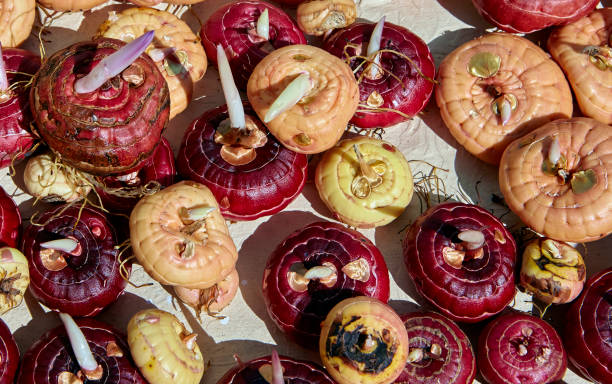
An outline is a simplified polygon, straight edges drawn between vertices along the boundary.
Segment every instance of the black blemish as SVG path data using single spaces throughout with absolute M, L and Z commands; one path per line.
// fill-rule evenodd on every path
M 457 237 L 459 233 L 460 232 L 458 228 L 452 225 L 443 222 L 437 232 L 443 236 L 449 239 L 451 239 L 452 242 L 456 243 L 460 243 L 461 241 Z
M 364 353 L 360 347 L 364 343 L 367 336 L 362 331 L 364 326 L 358 326 L 354 331 L 347 331 L 346 328 L 355 321 L 359 320 L 360 316 L 353 316 L 345 325 L 336 320 L 332 325 L 329 334 L 336 336 L 336 338 L 328 337 L 326 345 L 326 354 L 330 357 L 338 357 L 346 361 L 354 363 L 360 363 L 364 364 L 364 368 L 360 372 L 377 374 L 384 371 L 392 362 L 397 348 L 390 339 L 388 330 L 382 337 L 379 333 L 369 334 L 376 345 L 375 350 L 369 353 Z
M 244 380 L 245 383 L 254 384 L 268 384 L 268 383 L 261 375 L 258 370 L 251 366 L 248 366 L 240 372 L 240 378 Z
M 559 262 L 559 263 L 549 259 L 543 255 L 541 257 L 535 260 L 534 261 L 539 268 L 540 270 L 545 271 L 547 265 L 551 264 L 557 267 L 561 268 L 568 267 L 568 265 L 561 262 Z
M 457 227 L 446 222 L 438 218 L 433 217 L 426 220 L 422 223 L 422 230 L 427 231 L 433 231 L 450 240 L 454 242 L 460 242 L 457 237 L 460 231 Z
M 491 200 L 494 204 L 501 205 L 505 207 L 507 207 L 505 200 L 502 196 L 496 195 L 498 194 L 493 193 L 491 196 Z

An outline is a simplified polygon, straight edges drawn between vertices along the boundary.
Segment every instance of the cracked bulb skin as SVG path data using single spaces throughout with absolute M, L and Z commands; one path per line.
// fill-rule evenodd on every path
M 368 297 L 354 297 L 338 303 L 329 313 L 322 326 L 319 344 L 319 350 L 322 362 L 329 374 L 340 384 L 392 384 L 403 370 L 408 357 L 408 338 L 406 329 L 400 317 L 387 305 L 375 299 Z
M 582 256 L 577 250 L 568 244 L 545 238 L 539 238 L 528 243 L 523 253 L 520 275 L 520 284 L 528 293 L 532 294 L 540 301 L 547 304 L 561 304 L 573 301 L 582 291 L 586 277 L 586 267 Z
M 153 60 L 147 54 L 142 54 L 120 74 L 110 79 L 98 89 L 92 92 L 80 94 L 75 91 L 75 82 L 89 73 L 100 61 L 127 45 L 120 40 L 101 38 L 96 40 L 76 43 L 49 56 L 35 77 L 30 94 L 30 104 L 36 123 L 36 132 L 55 154 L 61 157 L 63 162 L 80 170 L 96 175 L 122 174 L 132 172 L 143 166 L 153 153 L 168 122 L 170 102 L 168 86 Z
M 22 300 L 30 282 L 29 266 L 28 261 L 24 255 L 17 249 L 8 247 L 0 248 L 0 316 L 21 304 Z
M 128 175 L 99 177 L 97 181 L 96 191 L 99 196 L 104 207 L 112 212 L 118 212 L 129 214 L 140 198 L 146 195 L 148 195 L 173 184 L 176 177 L 176 169 L 173 151 L 167 139 L 162 136 L 161 140 L 154 152 L 152 157 L 138 170 Z

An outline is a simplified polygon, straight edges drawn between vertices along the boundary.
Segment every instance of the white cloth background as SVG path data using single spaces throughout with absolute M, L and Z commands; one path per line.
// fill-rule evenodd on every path
M 254 221 L 230 224 L 230 231 L 240 253 L 237 268 L 241 278 L 240 290 L 233 302 L 222 314 L 227 316 L 223 321 L 204 316 L 200 324 L 191 310 L 177 304 L 175 310 L 168 291 L 158 284 L 144 288 L 129 287 L 117 302 L 97 317 L 125 332 L 128 320 L 136 311 L 153 306 L 174 313 L 192 329 L 199 333 L 198 343 L 205 357 L 212 363 L 202 382 L 215 383 L 234 363 L 233 354 L 238 354 L 243 361 L 269 354 L 274 347 L 282 354 L 319 362 L 318 353 L 306 350 L 289 342 L 268 317 L 261 292 L 263 268 L 267 258 L 277 244 L 293 231 L 316 220 L 329 219 L 329 213 L 320 200 L 313 184 L 308 184 L 301 195 L 281 213 Z M 438 109 L 433 99 L 421 115 L 409 122 L 387 129 L 383 138 L 399 147 L 408 160 L 423 160 L 449 171 L 439 173 L 446 183 L 448 195 L 458 200 L 478 202 L 477 183 L 482 205 L 493 210 L 498 216 L 506 210 L 491 203 L 491 193 L 499 193 L 496 168 L 478 161 L 457 145 L 441 120 Z M 491 26 L 478 15 L 469 0 L 359 0 L 359 16 L 375 22 L 385 13 L 389 22 L 407 27 L 427 42 L 438 66 L 445 55 L 461 44 L 483 33 Z M 362 231 L 382 250 L 389 268 L 391 279 L 391 305 L 400 313 L 416 310 L 421 300 L 412 287 L 402 259 L 401 241 L 404 235 L 401 231 L 419 215 L 421 210 L 419 201 L 416 195 L 406 212 L 392 224 L 375 230 Z M 92 36 L 110 12 L 129 7 L 112 1 L 91 12 L 66 14 L 54 22 L 45 36 L 47 53 L 51 53 L 70 44 Z M 39 304 L 28 293 L 23 304 L 1 317 L 13 331 L 22 353 L 46 331 L 60 324 L 58 317 Z M 224 103 L 216 69 L 210 66 L 204 79 L 197 84 L 194 99 L 189 108 L 171 122 L 165 134 L 177 152 L 184 131 L 194 118 L 209 109 Z M 19 175 L 12 179 L 4 169 L 0 183 L 10 193 L 14 193 L 24 219 L 28 219 L 33 211 L 43 209 L 43 205 L 32 208 L 33 199 L 16 186 L 22 185 L 20 174 L 25 166 L 23 162 L 17 169 Z M 612 246 L 610 238 L 589 244 L 586 262 L 589 276 L 611 264 L 604 250 Z M 224 0 L 208 0 L 192 8 L 203 21 L 219 6 L 230 1 Z M 133 269 L 132 280 L 136 283 L 150 282 L 148 275 L 137 264 Z M 527 311 L 531 310 L 530 297 L 520 292 L 514 306 Z M 182 17 L 196 32 L 200 25 L 190 12 L 185 12 Z M 565 381 L 569 383 L 588 383 L 568 370 Z M 38 41 L 33 35 L 23 47 L 38 52 Z M 412 162 L 413 173 L 431 170 L 427 165 Z M 505 215 L 503 220 L 514 225 L 513 215 Z M 482 326 L 463 327 L 471 334 Z M 546 34 L 535 34 L 534 39 L 546 39 Z M 556 319 L 555 324 L 563 324 L 562 319 Z

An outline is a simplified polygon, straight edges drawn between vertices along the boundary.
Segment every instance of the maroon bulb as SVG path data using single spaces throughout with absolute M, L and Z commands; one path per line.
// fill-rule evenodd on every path
M 380 64 L 384 69 L 379 78 L 370 78 L 363 73 L 368 67 L 361 58 L 352 58 L 349 63 L 359 82 L 360 104 L 382 109 L 378 111 L 368 111 L 366 107 L 360 108 L 350 121 L 358 127 L 367 128 L 388 127 L 409 119 L 401 114 L 413 117 L 426 106 L 432 95 L 434 85 L 432 80 L 435 76 L 435 65 L 427 44 L 419 37 L 404 27 L 385 22 L 382 34 L 380 49 L 390 51 L 380 53 Z M 323 48 L 343 60 L 348 56 L 367 56 L 368 43 L 375 26 L 373 23 L 356 23 L 336 32 L 324 42 Z M 392 109 L 403 114 L 391 111 Z M 408 60 L 401 55 L 408 57 Z
M 218 202 L 224 217 L 233 220 L 253 220 L 263 216 L 275 214 L 283 209 L 300 194 L 305 184 L 307 168 L 307 156 L 293 152 L 281 145 L 275 137 L 266 131 L 267 140 L 264 146 L 255 149 L 255 158 L 246 164 L 233 165 L 224 160 L 221 155 L 222 145 L 214 141 L 216 130 L 228 117 L 227 106 L 225 105 L 206 112 L 192 123 L 185 133 L 177 159 L 177 168 L 182 177 L 204 184 L 210 189 Z M 245 104 L 245 114 L 257 119 L 256 115 L 249 105 Z
M 565 373 L 567 365 L 567 357 L 560 338 L 552 326 L 542 319 L 519 312 L 502 315 L 496 318 L 487 325 L 480 334 L 477 353 L 478 357 L 477 363 L 481 373 L 488 383 L 510 383 L 514 384 L 533 383 L 551 383 L 562 379 Z
M 21 216 L 17 206 L 14 201 L 1 186 L 0 189 L 0 247 L 8 246 L 9 247 L 16 248 L 21 230 Z
M 587 15 L 596 8 L 600 0 L 472 0 L 473 4 L 481 15 L 490 22 L 499 28 L 505 31 L 515 33 L 530 33 L 555 25 L 562 25 L 571 23 Z
M 566 319 L 563 337 L 564 344 L 569 355 L 569 359 L 582 375 L 595 383 L 603 384 L 612 382 L 612 324 L 610 320 L 612 316 L 612 268 L 608 268 L 591 277 L 587 282 L 579 298 L 573 303 Z
M 29 87 L 24 86 L 39 69 L 41 64 L 40 57 L 23 49 L 13 48 L 2 49 L 2 54 L 5 64 L 9 86 L 18 82 L 22 84 L 13 89 L 12 94 L 7 100 L 0 100 L 0 169 L 9 166 L 13 160 L 22 159 L 35 142 L 30 130 L 30 125 L 33 120 L 30 110 L 29 97 Z
M 102 201 L 104 208 L 112 212 L 116 212 L 129 213 L 137 203 L 140 196 L 147 192 L 152 192 L 158 188 L 163 188 L 173 184 L 175 178 L 176 172 L 173 152 L 167 139 L 163 136 L 152 157 L 148 159 L 140 169 L 128 175 L 118 176 L 113 175 L 100 178 L 100 182 L 105 188 L 97 187 L 96 190 Z
M 409 346 L 409 358 L 405 368 L 394 383 L 472 384 L 476 374 L 476 360 L 470 341 L 462 330 L 451 320 L 444 316 L 434 312 L 416 312 L 400 316 L 405 325 L 408 334 Z
M 429 209 L 413 223 L 407 233 L 403 244 L 405 264 L 418 292 L 438 310 L 455 321 L 464 322 L 478 322 L 502 311 L 515 297 L 515 281 L 516 245 L 514 239 L 501 222 L 486 210 L 478 206 L 459 203 L 444 203 Z M 477 249 L 467 249 L 477 245 L 462 241 L 459 237 L 463 231 L 472 235 L 476 232 L 480 233 L 482 242 Z
M 307 361 L 297 360 L 284 356 L 279 356 L 283 371 L 284 382 L 292 384 L 334 384 L 334 382 L 327 374 L 321 366 Z M 216 384 L 270 384 L 261 373 L 267 371 L 271 372 L 271 356 L 257 358 L 245 363 L 239 362 L 239 364 L 227 372 Z
M 284 240 L 273 252 L 266 263 L 263 281 L 263 294 L 269 314 L 278 327 L 297 343 L 310 348 L 317 348 L 322 324 L 330 310 L 342 300 L 357 296 L 367 296 L 375 298 L 386 303 L 389 298 L 389 280 L 388 271 L 383 256 L 373 243 L 358 232 L 340 224 L 328 222 L 316 222 L 296 231 Z M 317 276 L 305 280 L 305 275 L 309 270 Z
M 200 34 L 207 56 L 216 65 L 216 46 L 220 43 L 226 52 L 236 84 L 239 89 L 245 90 L 249 78 L 254 68 L 271 50 L 280 48 L 284 46 L 298 44 L 307 44 L 305 37 L 293 20 L 279 8 L 267 2 L 255 0 L 241 0 L 222 6 L 211 15 L 202 28 Z M 268 9 L 269 25 L 269 40 L 265 41 L 256 34 L 256 24 L 259 17 L 265 9 Z
M 80 213 L 78 206 L 60 206 L 41 215 L 36 221 L 39 225 L 30 225 L 24 232 L 21 248 L 29 262 L 30 282 L 29 289 L 34 297 L 49 308 L 75 316 L 94 316 L 116 300 L 128 283 L 121 276 L 119 270 L 117 235 L 104 213 L 94 208 L 86 207 Z M 77 248 L 71 252 L 43 248 L 40 244 L 66 237 L 77 242 Z M 126 265 L 126 271 L 129 276 L 130 266 Z
M 0 318 L 0 384 L 13 384 L 13 379 L 17 371 L 20 357 L 18 348 L 10 330 L 4 321 Z
M 95 384 L 146 384 L 146 382 L 132 362 L 129 349 L 124 336 L 108 325 L 97 320 L 85 318 L 75 320 L 85 337 L 92 352 L 94 358 L 103 369 L 102 378 L 95 380 Z M 64 327 L 60 326 L 49 331 L 36 341 L 24 355 L 17 382 L 21 384 L 52 384 L 63 383 L 59 379 L 60 375 L 77 375 L 80 369 Z M 84 380 L 85 384 L 94 381 Z

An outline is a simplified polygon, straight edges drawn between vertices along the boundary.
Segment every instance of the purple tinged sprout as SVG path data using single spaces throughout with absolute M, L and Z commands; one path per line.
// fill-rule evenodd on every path
M 119 74 L 133 63 L 146 49 L 152 41 L 156 31 L 149 31 L 126 45 L 114 53 L 106 57 L 96 65 L 90 73 L 84 77 L 77 80 L 74 84 L 74 89 L 77 94 L 82 94 L 96 91 L 99 88 L 108 80 Z
M 217 45 L 217 64 L 219 71 L 224 96 L 227 104 L 229 116 L 232 128 L 246 129 L 246 126 L 244 110 L 239 92 L 235 84 L 230 65 L 222 45 Z
M 270 384 L 284 384 L 283 371 L 279 356 L 276 350 L 273 350 L 272 353 L 271 357 L 272 369 L 272 383 Z
M 376 78 L 380 72 L 380 54 L 376 53 L 380 50 L 381 41 L 386 17 L 382 16 L 381 18 L 374 28 L 370 38 L 367 49 L 367 57 L 371 57 L 372 55 L 376 55 L 373 59 L 373 61 L 368 68 L 369 74 L 367 75 L 371 78 Z

